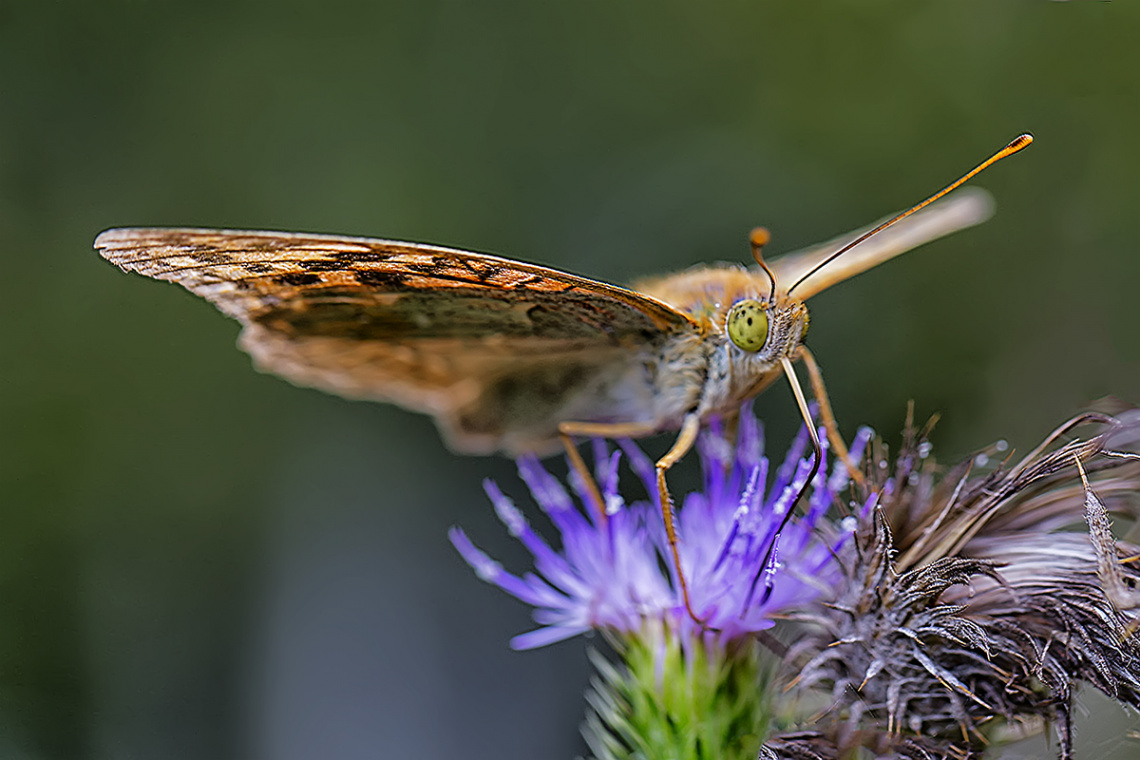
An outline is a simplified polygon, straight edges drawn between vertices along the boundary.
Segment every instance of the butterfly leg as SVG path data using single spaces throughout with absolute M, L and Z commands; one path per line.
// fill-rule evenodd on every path
M 672 500 L 664 474 L 692 448 L 700 428 L 700 419 L 693 413 L 684 419 L 681 430 L 673 446 L 655 465 L 662 516 L 673 561 L 687 612 L 696 623 L 703 623 L 693 610 L 686 579 L 681 566 Z M 596 483 L 575 445 L 571 436 L 594 436 L 610 438 L 641 437 L 657 432 L 656 426 L 642 423 L 592 423 L 564 422 L 559 424 L 559 432 L 572 465 L 584 482 L 604 518 L 606 514 L 604 500 Z
M 836 454 L 843 462 L 854 483 L 861 487 L 865 481 L 864 475 L 852 460 L 849 452 L 840 434 L 823 380 L 820 369 L 811 351 L 806 346 L 800 345 L 795 358 L 801 359 L 807 369 L 812 388 L 812 392 L 817 404 L 821 421 L 827 433 L 828 438 Z
M 604 524 L 607 519 L 606 504 L 596 480 L 581 455 L 572 436 L 584 436 L 609 438 L 642 437 L 656 432 L 656 428 L 650 425 L 641 423 L 590 423 L 569 421 L 558 424 L 559 436 L 571 465 L 581 480 L 599 514 L 600 520 Z
M 689 414 L 685 418 L 677 438 L 672 447 L 655 465 L 661 510 L 672 557 L 675 565 L 685 607 L 690 617 L 700 626 L 704 622 L 695 612 L 692 605 L 687 584 L 680 560 L 674 516 L 673 501 L 668 489 L 665 473 L 691 449 L 696 440 L 700 426 L 700 418 L 695 414 Z

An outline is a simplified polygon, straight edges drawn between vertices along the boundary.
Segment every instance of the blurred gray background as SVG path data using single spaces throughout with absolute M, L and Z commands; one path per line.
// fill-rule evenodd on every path
M 577 733 L 589 671 L 582 639 L 523 654 L 508 650 L 508 637 L 531 627 L 526 608 L 476 580 L 444 539 L 454 523 L 517 571 L 525 559 L 492 518 L 480 484 L 488 475 L 521 496 L 510 461 L 450 455 L 428 419 L 389 406 L 347 402 L 255 373 L 233 345 L 238 326 L 179 288 L 121 274 L 90 250 L 99 230 L 122 225 L 203 225 L 335 232 L 433 242 L 518 257 L 618 282 L 711 260 L 748 261 L 747 231 L 759 223 L 773 230 L 772 254 L 823 240 L 916 202 L 1026 129 L 1037 144 L 981 176 L 999 204 L 993 221 L 904 257 L 813 299 L 811 339 L 846 434 L 866 422 L 895 442 L 907 401 L 943 416 L 934 440 L 944 462 L 1003 437 L 1023 451 L 1059 422 L 1105 394 L 1140 401 L 1140 339 L 1135 328 L 1140 151 L 1140 11 L 1134 3 L 957 0 L 929 3 L 863 0 L 831 3 L 442 1 L 161 3 L 121 2 L 0 2 L 0 739 L 0 756 L 19 758 L 569 758 L 585 751 Z M 1079 736 L 1084 757 L 1133 757 L 1113 709 L 1091 701 L 1092 722 Z M 799 420 L 788 390 L 778 385 L 758 402 L 774 450 L 782 450 Z M 679 491 L 696 478 L 691 461 L 673 479 Z

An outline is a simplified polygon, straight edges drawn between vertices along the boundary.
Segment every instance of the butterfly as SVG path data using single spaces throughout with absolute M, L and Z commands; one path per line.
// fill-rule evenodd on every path
M 687 607 L 693 614 L 680 564 L 664 472 L 687 452 L 704 420 L 734 411 L 781 376 L 788 376 L 811 435 L 818 469 L 821 447 L 790 362 L 805 361 L 828 433 L 836 429 L 815 361 L 803 343 L 810 319 L 804 301 L 835 284 L 928 241 L 982 221 L 992 212 L 988 194 L 969 189 L 939 200 L 989 164 L 1026 146 L 1031 138 L 1024 134 L 964 177 L 917 206 L 867 230 L 767 263 L 760 254 L 768 233 L 754 230 L 751 240 L 756 267 L 717 264 L 641 281 L 627 288 L 508 258 L 425 244 L 320 234 L 178 228 L 107 229 L 93 243 L 105 259 L 125 270 L 184 286 L 242 324 L 239 345 L 262 371 L 346 397 L 387 401 L 433 416 L 450 448 L 465 453 L 548 454 L 563 445 L 605 518 L 603 501 L 572 441 L 574 436 L 639 437 L 679 429 L 678 439 L 657 466 L 662 511 Z M 842 460 L 847 454 L 837 432 L 829 436 Z

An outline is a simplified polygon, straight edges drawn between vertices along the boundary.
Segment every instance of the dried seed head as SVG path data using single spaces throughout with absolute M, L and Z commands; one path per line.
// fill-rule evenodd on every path
M 1107 509 L 1133 510 L 1140 487 L 1140 458 L 1116 447 L 1135 442 L 1140 425 L 1136 417 L 1113 418 L 1089 414 L 1070 420 L 1022 460 L 979 473 L 974 456 L 938 477 L 924 436 L 910 424 L 893 467 L 878 466 L 886 461 L 882 446 L 870 471 L 879 502 L 860 516 L 856 537 L 842 557 L 846 578 L 831 606 L 813 616 L 800 618 L 820 633 L 800 640 L 792 654 L 799 673 L 793 681 L 794 693 L 826 691 L 832 705 L 812 735 L 786 735 L 768 744 L 775 757 L 836 757 L 860 745 L 898 757 L 973 757 L 987 746 L 980 727 L 996 718 L 1008 725 L 1051 722 L 1056 728 L 1060 758 L 1071 758 L 1071 707 L 1074 683 L 1084 680 L 1119 701 L 1140 708 L 1139 570 L 1136 547 L 1112 539 Z M 1084 422 L 1107 427 L 1098 435 L 1057 443 Z M 1063 530 L 1087 521 L 1087 533 Z

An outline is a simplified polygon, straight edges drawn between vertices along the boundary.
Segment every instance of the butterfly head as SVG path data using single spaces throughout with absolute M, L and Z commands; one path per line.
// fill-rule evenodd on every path
M 774 299 L 762 299 L 745 298 L 735 302 L 726 313 L 724 330 L 732 344 L 741 351 L 766 361 L 773 362 L 791 354 L 802 342 L 808 330 L 809 318 L 807 309 L 803 302 L 794 299 L 778 297 Z
M 781 292 L 775 273 L 763 258 L 762 250 L 772 237 L 766 228 L 758 227 L 750 232 L 750 243 L 754 259 L 767 279 L 767 288 L 759 298 L 744 296 L 735 301 L 726 313 L 724 331 L 733 345 L 750 361 L 758 359 L 763 362 L 774 363 L 791 354 L 800 344 L 806 334 L 809 322 L 808 312 L 802 301 L 790 298 L 787 291 Z

